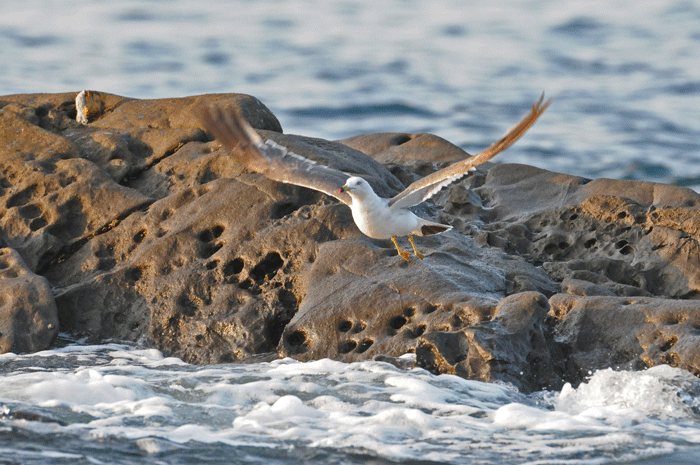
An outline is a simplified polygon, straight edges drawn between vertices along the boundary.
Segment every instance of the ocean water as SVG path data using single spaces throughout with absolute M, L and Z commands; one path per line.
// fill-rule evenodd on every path
M 584 0 L 435 1 L 427 0 L 313 0 L 301 2 L 254 0 L 192 2 L 184 0 L 37 0 L 25 2 L 4 2 L 0 19 L 0 93 L 59 92 L 93 89 L 138 98 L 163 98 L 214 92 L 244 92 L 260 98 L 278 116 L 286 132 L 335 140 L 367 132 L 432 132 L 475 154 L 497 139 L 529 109 L 543 91 L 555 102 L 524 138 L 496 161 L 525 163 L 562 172 L 590 177 L 649 180 L 700 188 L 700 7 L 698 0 Z
M 431 132 L 475 153 L 497 139 L 530 108 L 544 90 L 554 103 L 526 136 L 495 161 L 524 163 L 575 175 L 646 180 L 700 188 L 700 2 L 680 0 L 494 1 L 362 0 L 289 2 L 270 0 L 189 2 L 184 0 L 49 0 L 4 3 L 0 17 L 0 94 L 94 90 L 141 98 L 164 98 L 216 92 L 243 92 L 257 96 L 278 116 L 286 132 L 335 140 L 367 132 Z M 660 366 L 643 372 L 598 371 L 579 387 L 525 395 L 508 386 L 433 375 L 421 370 L 404 371 L 380 361 L 348 364 L 327 360 L 305 363 L 289 360 L 241 365 L 192 366 L 142 347 L 112 344 L 93 346 L 73 344 L 33 355 L 0 355 L 0 463 L 44 464 L 217 463 L 471 463 L 586 463 L 700 463 L 700 386 L 697 379 L 680 370 Z
M 196 366 L 163 355 L 156 350 L 116 344 L 84 346 L 75 344 L 30 355 L 0 355 L 0 463 L 35 464 L 97 464 L 264 463 L 385 464 L 394 463 L 451 464 L 536 463 L 540 464 L 657 463 L 697 463 L 700 458 L 700 380 L 682 370 L 662 365 L 642 372 L 598 371 L 576 389 L 568 385 L 560 392 L 540 392 L 525 396 L 509 386 L 472 381 L 449 375 L 435 376 L 421 369 L 403 370 L 384 362 L 339 363 L 328 359 L 304 363 L 286 359 L 263 363 Z

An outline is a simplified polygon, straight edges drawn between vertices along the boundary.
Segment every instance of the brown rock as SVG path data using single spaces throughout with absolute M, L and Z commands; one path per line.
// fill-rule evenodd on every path
M 502 248 L 507 252 L 524 255 L 534 263 L 540 263 L 558 282 L 568 278 L 588 281 L 606 288 L 618 295 L 649 295 L 683 298 L 694 297 L 700 289 L 700 251 L 698 247 L 698 225 L 700 218 L 700 195 L 688 189 L 643 182 L 600 179 L 591 181 L 522 165 L 495 165 L 481 182 L 478 175 L 462 184 L 474 184 L 483 201 L 476 205 L 471 201 L 442 194 L 438 202 L 445 206 L 445 211 L 466 220 L 464 224 L 455 223 L 465 231 L 471 231 L 474 225 L 482 225 L 476 236 L 482 243 Z
M 98 165 L 79 157 L 73 143 L 68 139 L 29 122 L 16 113 L 4 108 L 0 112 L 0 145 L 4 146 L 0 160 L 2 171 L 0 178 L 0 227 L 6 244 L 16 249 L 30 268 L 35 271 L 42 267 L 65 248 L 85 239 L 114 220 L 127 214 L 147 202 L 147 198 L 114 182 Z
M 700 302 L 642 297 L 587 297 L 558 294 L 550 299 L 551 309 L 550 313 L 562 322 L 556 326 L 560 340 L 572 348 L 572 360 L 583 373 L 607 367 L 632 368 L 665 364 L 686 369 L 696 375 L 700 375 Z
M 47 280 L 31 272 L 17 252 L 10 248 L 1 248 L 0 253 L 0 353 L 11 352 L 17 353 L 32 352 L 48 348 L 53 342 L 58 332 L 58 320 L 56 306 Z
M 559 389 L 563 384 L 563 376 L 571 378 L 572 373 L 567 373 L 568 368 L 558 345 L 552 339 L 546 320 L 549 307 L 546 297 L 537 292 L 524 292 L 506 297 L 499 302 L 491 319 L 474 324 L 460 331 L 434 331 L 423 336 L 416 350 L 417 364 L 433 372 L 454 374 L 484 381 L 497 381 L 508 382 L 525 392 L 544 389 Z
M 382 160 L 402 161 L 388 169 L 361 152 L 341 143 L 283 134 L 275 117 L 254 97 L 232 94 L 147 101 L 102 94 L 105 110 L 83 125 L 75 121 L 74 93 L 0 97 L 0 242 L 17 249 L 29 268 L 44 276 L 53 287 L 62 331 L 85 335 L 94 342 L 107 338 L 139 341 L 191 362 L 237 361 L 277 353 L 305 360 L 327 357 L 347 361 L 396 357 L 415 350 L 420 366 L 482 380 L 502 380 L 527 391 L 579 381 L 588 370 L 610 366 L 643 366 L 666 362 L 697 372 L 695 308 L 689 299 L 698 296 L 698 216 L 700 196 L 690 190 L 649 183 L 585 179 L 520 165 L 490 165 L 437 195 L 434 202 L 417 207 L 419 214 L 454 225 L 454 232 L 416 239 L 427 258 L 405 263 L 389 241 L 375 241 L 359 234 L 347 207 L 309 189 L 276 183 L 248 171 L 203 132 L 195 114 L 200 105 L 216 102 L 240 106 L 261 135 L 316 161 L 368 178 L 380 195 L 391 196 L 408 183 L 462 152 L 434 135 L 372 134 L 344 141 Z M 45 320 L 39 320 L 33 331 L 39 335 Z
M 537 292 L 516 294 L 522 299 L 524 315 L 518 315 L 510 301 L 498 302 L 505 293 L 536 289 L 551 293 L 555 286 L 544 274 L 524 261 L 509 257 L 495 249 L 476 247 L 467 237 L 443 235 L 438 238 L 421 238 L 429 250 L 424 260 L 401 263 L 389 241 L 372 241 L 365 238 L 327 243 L 320 247 L 318 255 L 304 277 L 306 293 L 298 312 L 286 327 L 279 349 L 282 355 L 307 360 L 328 357 L 350 362 L 383 355 L 394 356 L 418 350 L 418 364 L 437 372 L 455 373 L 484 380 L 500 379 L 510 381 L 526 390 L 533 390 L 534 386 L 558 385 L 557 374 L 544 350 L 543 324 L 548 310 L 539 308 L 527 297 L 534 295 L 546 305 L 546 299 Z M 544 359 L 550 376 L 533 381 L 530 372 L 521 376 L 505 375 L 504 360 L 527 359 L 533 367 L 538 356 Z M 513 342 L 515 333 L 530 343 L 536 338 L 537 331 L 543 345 L 529 352 Z M 478 361 L 456 369 L 455 364 L 465 358 L 465 351 L 480 357 Z M 419 351 L 432 343 L 431 356 Z M 447 359 L 445 363 L 431 362 L 429 357 Z M 521 363 L 514 370 L 518 374 L 524 369 Z M 534 315 L 528 305 L 538 309 Z
M 448 162 L 466 158 L 470 155 L 457 146 L 437 136 L 430 134 L 382 133 L 376 133 L 355 136 L 338 142 L 365 153 L 381 163 L 405 163 L 415 161 Z
M 124 217 L 119 217 L 85 241 L 67 251 L 46 266 L 45 274 L 56 288 L 59 310 L 65 331 L 85 334 L 94 342 L 108 337 L 143 341 L 189 361 L 202 363 L 239 360 L 263 352 L 274 352 L 286 323 L 292 318 L 305 291 L 298 272 L 315 257 L 319 243 L 350 234 L 356 234 L 348 209 L 311 190 L 274 183 L 259 175 L 245 172 L 219 144 L 183 140 L 176 151 L 156 160 L 150 170 L 134 171 L 124 184 L 131 191 L 153 199 Z M 305 156 L 366 177 L 374 183 L 378 191 L 388 195 L 403 187 L 385 168 L 359 152 L 333 142 L 261 131 L 266 138 L 271 138 Z M 130 153 L 133 142 L 121 146 L 117 141 L 114 151 Z M 188 137 L 186 129 L 167 137 Z M 139 142 L 153 147 L 142 133 Z M 104 123 L 106 116 L 91 125 Z

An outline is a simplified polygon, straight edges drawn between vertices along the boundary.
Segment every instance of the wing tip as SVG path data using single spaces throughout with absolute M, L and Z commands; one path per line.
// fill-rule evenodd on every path
M 212 135 L 222 143 L 232 148 L 238 145 L 245 147 L 249 145 L 258 145 L 262 143 L 262 139 L 244 117 L 239 106 L 235 104 L 229 104 L 225 105 L 217 104 L 211 104 L 209 105 L 203 105 L 196 109 L 196 115 L 202 123 L 205 130 Z
M 545 101 L 544 100 L 545 96 L 545 92 L 543 91 L 539 99 L 533 106 L 533 113 L 535 113 L 539 116 L 540 115 L 549 107 L 552 102 L 552 98 L 550 98 Z

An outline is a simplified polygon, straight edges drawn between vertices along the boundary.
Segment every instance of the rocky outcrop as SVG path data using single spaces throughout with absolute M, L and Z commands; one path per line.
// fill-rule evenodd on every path
M 0 251 L 0 352 L 4 353 L 9 351 L 17 353 L 38 351 L 50 346 L 58 334 L 58 318 L 56 306 L 48 283 L 45 279 L 31 272 L 15 250 L 3 247 Z
M 0 286 L 16 295 L 43 295 L 39 300 L 24 299 L 11 317 L 2 320 L 2 351 L 33 351 L 49 346 L 56 333 L 49 316 L 53 307 L 62 332 L 82 335 L 94 343 L 108 338 L 137 341 L 194 363 L 242 361 L 265 353 L 307 360 L 328 357 L 340 360 L 390 359 L 414 351 L 417 364 L 434 372 L 508 382 L 525 391 L 579 382 L 591 370 L 610 366 L 634 368 L 666 363 L 700 374 L 697 350 L 698 234 L 700 196 L 687 189 L 642 182 L 585 179 L 521 165 L 492 164 L 438 194 L 432 203 L 419 206 L 420 214 L 455 226 L 453 232 L 416 239 L 426 258 L 405 263 L 390 242 L 369 239 L 358 232 L 347 207 L 309 189 L 275 183 L 242 167 L 201 129 L 195 110 L 208 103 L 237 105 L 261 135 L 312 159 L 367 178 L 380 195 L 389 196 L 449 160 L 466 156 L 459 148 L 432 135 L 382 134 L 360 136 L 339 142 L 285 135 L 273 114 L 253 97 L 231 94 L 159 100 L 137 100 L 93 92 L 87 125 L 76 122 L 75 93 L 0 96 L 0 239 L 13 263 L 40 291 L 20 291 L 13 277 L 0 275 Z M 38 335 L 30 342 L 19 343 L 21 333 Z M 35 329 L 6 323 L 21 318 Z

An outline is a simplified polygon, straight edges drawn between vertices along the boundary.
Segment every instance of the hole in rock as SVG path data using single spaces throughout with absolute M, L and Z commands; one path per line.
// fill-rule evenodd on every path
M 111 258 L 101 258 L 100 260 L 99 258 L 97 265 L 97 269 L 101 271 L 107 271 L 113 269 L 116 265 L 116 260 L 115 260 Z
M 373 344 L 373 340 L 369 339 L 363 339 L 365 340 L 361 341 L 357 348 L 357 352 L 359 353 L 363 353 L 367 351 L 372 345 Z
M 668 350 L 676 344 L 678 340 L 678 336 L 672 336 L 672 337 L 668 339 L 660 346 L 660 350 L 664 352 Z
M 620 240 L 622 241 L 618 241 L 615 245 L 616 248 L 620 249 L 628 245 L 628 242 L 625 240 Z
M 298 207 L 294 203 L 288 202 L 284 202 L 286 203 L 275 204 L 272 210 L 271 215 L 273 219 L 279 219 L 284 217 L 296 211 Z
M 202 246 L 200 252 L 200 258 L 206 259 L 210 257 L 216 253 L 216 252 L 222 248 L 223 244 L 219 243 L 211 244 L 213 243 L 207 243 Z
M 409 318 L 415 315 L 415 308 L 410 307 L 403 309 L 403 315 Z
M 238 287 L 242 289 L 247 290 L 251 289 L 254 285 L 253 281 L 249 278 L 241 282 Z
M 583 244 L 585 248 L 590 248 L 598 241 L 594 238 L 592 238 L 584 242 L 584 244 Z
M 207 230 L 202 231 L 198 236 L 199 240 L 203 242 L 211 242 L 214 238 L 212 231 L 207 229 Z
M 31 231 L 36 231 L 44 227 L 48 224 L 46 219 L 42 217 L 32 220 L 29 226 Z
M 30 204 L 22 207 L 18 210 L 20 214 L 23 218 L 30 219 L 36 218 L 41 215 L 42 211 L 39 207 L 35 205 Z
M 390 139 L 389 143 L 392 145 L 396 146 L 401 145 L 411 140 L 411 137 L 407 134 L 398 134 Z
M 6 206 L 8 209 L 13 207 L 18 206 L 24 205 L 30 201 L 37 189 L 37 185 L 31 185 L 18 193 L 10 197 L 6 203 Z
M 288 345 L 294 347 L 298 347 L 302 345 L 306 342 L 306 337 L 305 333 L 299 330 L 294 330 L 286 336 L 285 340 Z
M 623 211 L 622 211 L 618 213 L 617 216 L 618 219 L 623 219 L 627 216 L 627 212 Z
M 136 233 L 133 238 L 134 243 L 141 243 L 145 237 L 147 232 L 146 231 L 145 229 L 142 229 Z
M 390 328 L 397 330 L 404 326 L 407 322 L 407 318 L 402 315 L 398 315 L 393 317 L 389 320 L 389 324 Z
M 234 354 L 230 352 L 225 352 L 227 353 L 222 353 L 217 359 L 217 363 L 227 364 L 231 363 L 235 363 L 237 361 L 237 357 Z
M 358 333 L 364 331 L 366 328 L 366 323 L 361 321 L 355 324 L 352 330 L 353 333 Z
M 249 276 L 256 281 L 260 281 L 267 277 L 267 279 L 271 279 L 282 266 L 284 262 L 279 253 L 275 252 L 270 252 L 250 271 Z
M 338 327 L 338 331 L 342 332 L 346 332 L 350 330 L 352 327 L 352 322 L 348 320 L 344 320 L 339 323 L 337 329 Z
M 666 325 L 675 325 L 679 324 L 683 322 L 687 319 L 687 315 L 677 314 L 669 314 L 671 315 L 666 315 L 666 316 L 663 320 L 663 324 Z
M 634 250 L 634 248 L 633 247 L 629 245 L 626 245 L 620 249 L 620 253 L 623 255 L 627 255 L 631 254 Z
M 225 227 L 221 225 L 218 225 L 213 228 L 212 228 L 211 232 L 214 238 L 217 238 L 221 236 L 225 229 Z
M 198 307 L 195 302 L 192 301 L 190 297 L 186 295 L 181 295 L 177 302 L 181 314 L 189 317 L 193 317 L 196 313 L 198 309 Z
M 218 260 L 213 260 L 210 262 L 208 262 L 205 266 L 206 269 L 209 270 L 213 270 L 218 266 L 219 262 Z
M 126 271 L 126 277 L 129 281 L 134 282 L 140 280 L 143 274 L 142 268 L 138 267 L 133 267 Z
M 223 266 L 223 271 L 226 276 L 234 275 L 239 273 L 243 270 L 244 266 L 244 261 L 240 258 L 236 258 L 229 261 Z
M 345 354 L 350 352 L 356 348 L 357 347 L 357 343 L 355 341 L 351 340 L 347 340 L 340 343 L 338 347 L 338 351 L 341 353 Z
M 286 327 L 291 320 L 292 316 L 290 312 L 278 312 L 272 316 L 272 318 L 265 323 L 265 331 L 268 341 L 271 343 L 272 347 L 277 347 Z
M 552 254 L 557 250 L 557 245 L 553 243 L 549 243 L 543 248 L 544 253 L 551 255 Z
M 439 308 L 436 306 L 431 304 L 429 305 L 428 305 L 424 311 L 424 314 L 430 314 L 436 311 Z
M 41 118 L 47 116 L 50 109 L 50 107 L 46 106 L 39 106 L 41 107 L 36 108 L 35 113 L 37 117 Z
M 279 289 L 278 293 L 278 297 L 279 301 L 283 308 L 288 309 L 286 310 L 291 310 L 296 308 L 298 303 L 297 304 L 296 296 L 291 292 L 285 289 Z
M 410 337 L 416 338 L 422 336 L 425 332 L 427 328 L 426 324 L 421 324 L 413 329 L 410 333 Z

